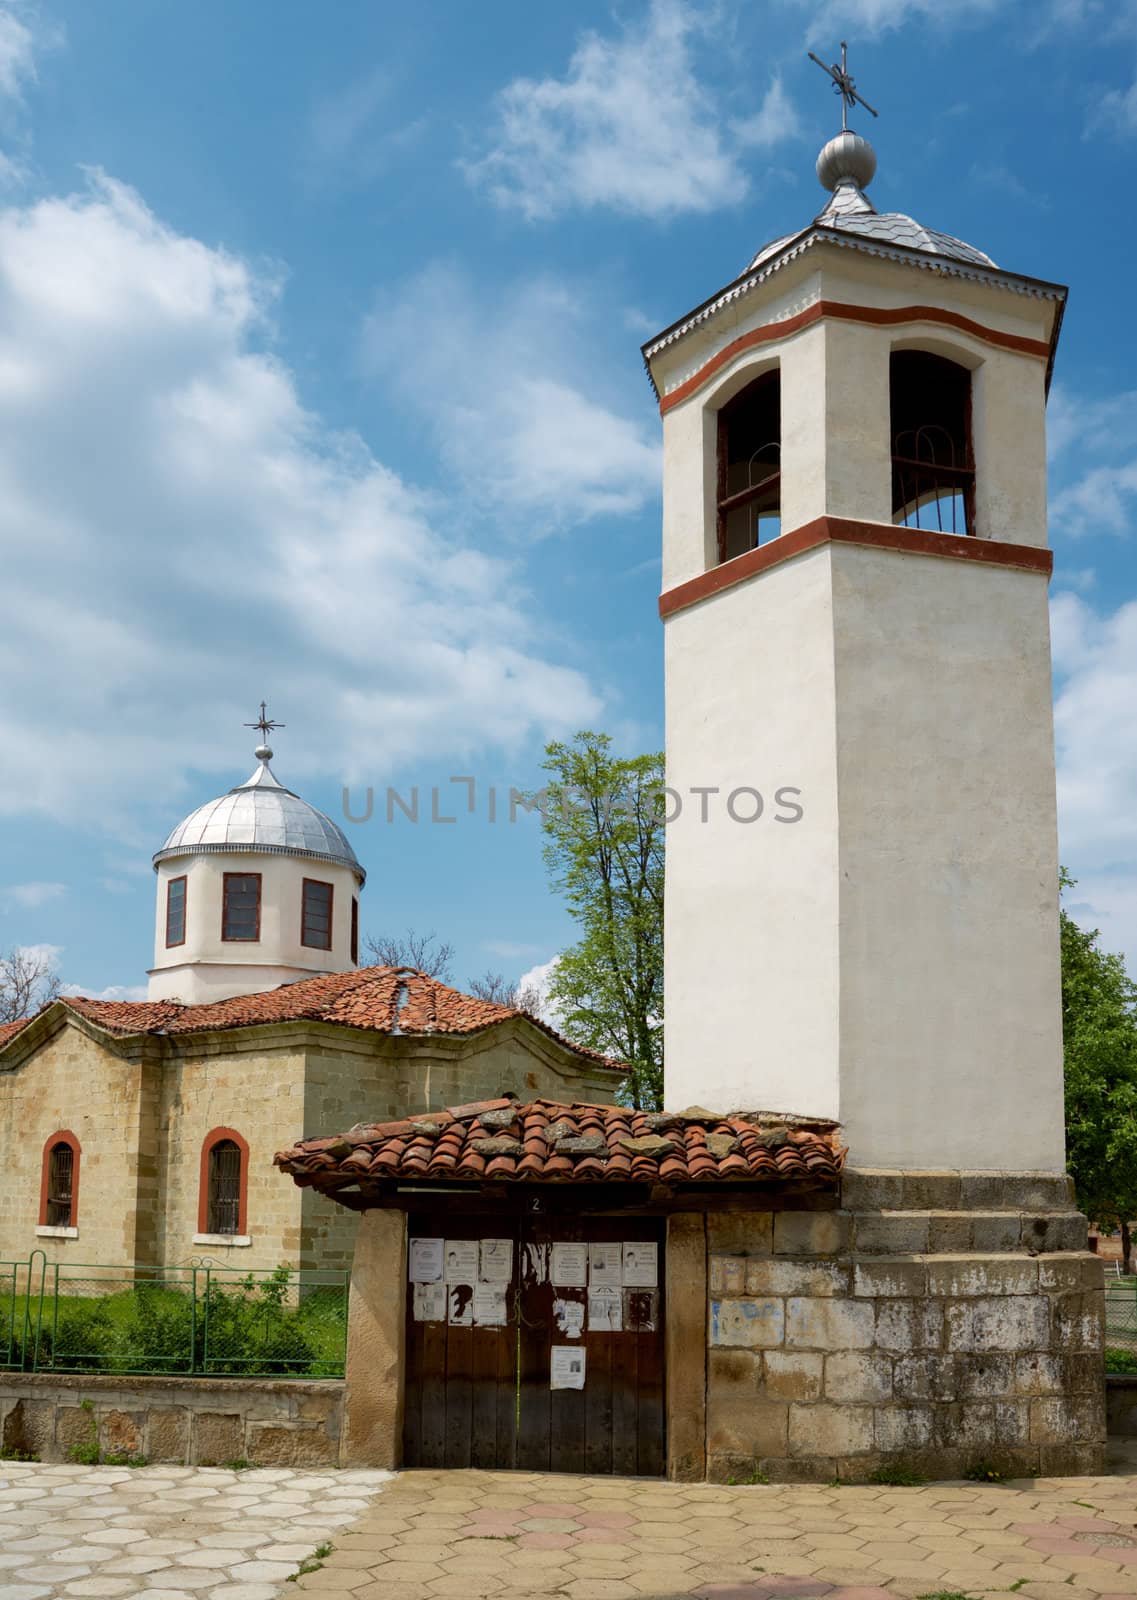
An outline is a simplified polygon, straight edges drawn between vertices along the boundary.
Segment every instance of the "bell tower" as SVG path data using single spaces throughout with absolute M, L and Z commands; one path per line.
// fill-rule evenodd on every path
M 1045 403 L 1066 289 L 999 267 L 983 252 L 900 213 L 879 213 L 867 194 L 877 163 L 871 144 L 846 127 L 821 150 L 816 171 L 829 199 L 811 224 L 762 248 L 741 275 L 643 347 L 664 420 L 663 563 L 668 783 L 684 801 L 666 840 L 666 1105 L 788 1110 L 842 1121 L 858 1167 L 1064 1170 L 1055 782 L 1048 613 Z M 830 70 L 847 110 L 858 98 L 844 64 Z

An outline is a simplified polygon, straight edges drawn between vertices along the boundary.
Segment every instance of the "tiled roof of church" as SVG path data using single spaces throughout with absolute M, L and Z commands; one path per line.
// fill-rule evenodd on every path
M 345 973 L 316 976 L 259 993 L 239 996 L 207 1004 L 185 1005 L 175 1001 L 106 1001 L 66 995 L 59 1003 L 106 1031 L 122 1036 L 153 1034 L 179 1035 L 304 1020 L 321 1022 L 388 1034 L 421 1035 L 470 1035 L 512 1018 L 523 1017 L 550 1037 L 576 1053 L 619 1074 L 625 1069 L 610 1058 L 567 1040 L 547 1024 L 521 1010 L 464 994 L 415 969 L 378 966 Z M 26 1025 L 26 1021 L 0 1028 L 0 1050 Z
M 333 1197 L 350 1185 L 362 1193 L 387 1181 L 586 1182 L 611 1181 L 673 1185 L 738 1181 L 805 1188 L 834 1186 L 847 1155 L 836 1123 L 757 1112 L 720 1115 L 697 1108 L 677 1113 L 646 1113 L 622 1107 L 538 1100 L 525 1105 L 506 1098 L 436 1111 L 377 1125 L 362 1124 L 339 1136 L 307 1139 L 275 1155 L 275 1164 L 302 1186 L 311 1186 Z M 354 1194 L 344 1201 L 357 1205 L 361 1196 Z
M 12 1037 L 21 1030 L 29 1019 L 25 1018 L 0 1025 L 0 1049 Z

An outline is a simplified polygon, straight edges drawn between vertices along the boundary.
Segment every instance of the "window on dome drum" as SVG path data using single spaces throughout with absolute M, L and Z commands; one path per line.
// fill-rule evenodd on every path
M 971 372 L 953 361 L 926 351 L 900 351 L 892 353 L 890 366 L 893 524 L 967 536 L 975 533 L 975 479 L 971 419 Z
M 718 412 L 717 558 L 720 564 L 777 537 L 781 533 L 780 508 L 780 372 L 773 369 L 754 380 Z
M 304 878 L 302 896 L 302 919 L 301 942 L 303 946 L 325 950 L 332 949 L 333 884 Z
M 261 874 L 224 873 L 223 886 L 223 917 L 222 940 L 227 941 L 259 941 Z
M 48 1159 L 45 1224 L 50 1227 L 74 1227 L 74 1204 L 75 1152 L 70 1144 L 60 1141 L 51 1146 Z
M 241 1230 L 241 1149 L 230 1139 L 221 1139 L 210 1147 L 208 1158 L 207 1232 L 211 1234 L 238 1234 Z
M 167 948 L 178 946 L 184 944 L 186 935 L 186 892 L 187 880 L 185 876 L 169 879 L 167 886 L 165 943 Z
M 359 905 L 358 898 L 353 897 L 352 901 L 350 933 L 350 957 L 352 964 L 358 966 L 359 958 Z

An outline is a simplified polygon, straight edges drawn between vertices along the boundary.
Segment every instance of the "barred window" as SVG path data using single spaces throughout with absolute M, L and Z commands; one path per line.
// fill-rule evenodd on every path
M 303 879 L 301 944 L 305 946 L 325 950 L 332 949 L 333 884 L 316 880 Z
M 260 933 L 261 874 L 224 873 L 223 886 L 223 917 L 222 940 L 227 941 L 258 941 Z
M 776 369 L 761 375 L 728 402 L 718 414 L 717 559 L 722 563 L 766 543 L 780 535 L 780 372 Z
M 207 1232 L 214 1234 L 236 1234 L 240 1232 L 241 1172 L 241 1150 L 232 1140 L 221 1139 L 210 1148 L 208 1159 L 208 1207 Z
M 75 1156 L 71 1146 L 60 1140 L 51 1147 L 48 1163 L 46 1212 L 45 1219 L 46 1225 L 54 1227 L 73 1227 Z
M 975 534 L 975 468 L 972 439 L 972 374 L 963 366 L 928 351 L 894 351 L 890 361 L 893 523 L 963 536 Z

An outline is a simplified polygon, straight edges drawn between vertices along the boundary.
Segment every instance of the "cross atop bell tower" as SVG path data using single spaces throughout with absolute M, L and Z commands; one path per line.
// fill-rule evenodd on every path
M 847 122 L 852 106 L 877 114 L 857 93 L 843 45 L 840 67 L 822 65 L 842 98 L 844 126 L 817 158 L 827 203 L 809 224 L 762 247 L 738 277 L 643 347 L 664 423 L 663 572 L 669 784 L 677 791 L 796 788 L 801 819 L 781 821 L 773 804 L 746 824 L 712 807 L 669 826 L 666 919 L 666 1093 L 668 1106 L 777 1107 L 842 1120 L 860 1166 L 1063 1169 L 1054 765 L 1047 602 L 1045 400 L 1066 290 L 998 267 L 985 252 L 906 213 L 880 213 L 867 194 L 877 156 Z

